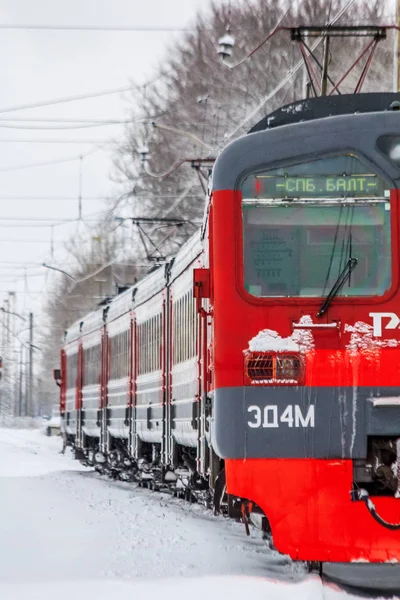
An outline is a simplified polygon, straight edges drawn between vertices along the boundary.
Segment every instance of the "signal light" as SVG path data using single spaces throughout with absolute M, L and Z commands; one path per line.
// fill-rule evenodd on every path
M 251 352 L 246 355 L 245 360 L 245 369 L 246 383 L 252 385 L 302 385 L 304 377 L 304 359 L 299 355 L 294 354 L 261 352 Z

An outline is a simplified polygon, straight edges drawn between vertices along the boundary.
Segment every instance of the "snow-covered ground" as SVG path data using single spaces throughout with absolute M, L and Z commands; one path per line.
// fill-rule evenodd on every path
M 36 431 L 0 429 L 0 600 L 64 600 L 68 599 L 103 600 L 138 598 L 167 600 L 183 596 L 192 600 L 211 600 L 225 598 L 232 600 L 288 600 L 292 598 L 306 600 L 351 598 L 344 592 L 322 585 L 318 577 L 305 574 L 303 570 L 267 548 L 256 530 L 248 539 L 241 525 L 226 519 L 214 517 L 202 507 L 178 501 L 163 495 L 136 488 L 133 484 L 111 482 L 82 467 L 68 455 L 58 454 L 62 444 L 59 438 L 48 438 Z

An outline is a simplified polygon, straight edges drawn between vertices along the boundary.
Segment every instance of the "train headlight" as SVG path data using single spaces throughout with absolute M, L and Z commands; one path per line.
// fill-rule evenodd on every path
M 245 373 L 246 383 L 252 385 L 302 385 L 304 378 L 304 360 L 302 356 L 295 354 L 260 352 L 251 352 L 246 355 L 245 360 Z
M 287 355 L 279 356 L 279 354 L 276 358 L 276 375 L 278 379 L 289 379 L 298 380 L 302 374 L 302 361 L 298 356 L 294 355 Z

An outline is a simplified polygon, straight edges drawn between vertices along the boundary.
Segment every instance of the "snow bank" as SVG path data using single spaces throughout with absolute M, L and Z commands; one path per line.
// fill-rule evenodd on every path
M 87 470 L 77 461 L 68 460 L 65 456 L 60 454 L 62 447 L 62 441 L 60 437 L 45 437 L 39 430 L 25 430 L 0 428 L 0 442 L 2 449 L 0 452 L 0 478 L 5 477 L 36 477 L 56 472 L 73 470 L 74 471 L 80 471 Z
M 26 417 L 20 417 L 2 416 L 0 419 L 0 427 L 12 428 L 15 429 L 37 429 L 41 427 L 42 423 L 42 419 L 38 418 Z
M 0 600 L 175 600 L 180 597 L 195 600 L 244 600 L 343 600 L 351 596 L 331 588 L 323 587 L 319 578 L 307 574 L 302 566 L 272 550 L 262 541 L 259 531 L 252 529 L 250 537 L 246 537 L 243 525 L 228 519 L 216 518 L 204 507 L 138 488 L 131 484 L 110 481 L 91 472 L 78 473 L 79 463 L 72 460 L 70 454 L 59 455 L 60 440 L 42 436 L 38 431 L 0 430 Z
M 190 598 L 190 600 L 220 600 L 225 598 L 231 600 L 242 600 L 247 597 L 253 600 L 339 600 L 345 597 L 349 600 L 352 596 L 331 588 L 323 587 L 321 581 L 316 577 L 310 577 L 306 581 L 296 584 L 279 582 L 262 578 L 248 577 L 205 577 L 160 580 L 156 582 L 140 582 L 116 581 L 94 582 L 85 581 L 81 582 L 64 582 L 57 584 L 30 584 L 0 585 L 0 597 L 9 600 L 69 600 L 73 598 L 89 600 L 110 600 L 119 599 L 132 600 L 140 598 L 147 600 L 176 600 L 176 598 Z

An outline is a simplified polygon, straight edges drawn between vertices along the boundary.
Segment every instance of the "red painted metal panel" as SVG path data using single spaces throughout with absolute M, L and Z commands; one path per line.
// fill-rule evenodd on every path
M 67 357 L 66 353 L 63 348 L 61 351 L 61 374 L 60 397 L 60 414 L 64 414 L 66 409 L 66 396 L 67 374 Z
M 83 385 L 84 365 L 84 357 L 82 344 L 80 344 L 78 349 L 77 366 L 76 392 L 75 395 L 75 406 L 76 410 L 81 410 L 82 406 L 82 389 Z
M 247 459 L 247 460 L 226 460 L 227 489 L 229 493 L 250 499 L 258 504 L 268 516 L 272 530 L 274 544 L 279 551 L 299 560 L 346 562 L 364 560 L 382 562 L 400 560 L 400 540 L 398 531 L 389 531 L 375 522 L 362 502 L 351 502 L 349 493 L 352 487 L 352 460 L 281 459 L 277 460 Z M 389 521 L 400 522 L 400 501 L 393 498 L 383 497 L 374 499 L 378 512 Z
M 214 326 L 213 366 L 215 371 L 214 388 L 244 385 L 244 353 L 255 336 L 265 329 L 272 329 L 282 338 L 290 338 L 302 318 L 309 316 L 312 322 L 327 327 L 310 327 L 314 347 L 305 352 L 304 394 L 309 386 L 400 386 L 400 328 L 384 329 L 379 339 L 373 336 L 371 312 L 393 313 L 400 316 L 399 263 L 399 191 L 391 191 L 392 286 L 382 297 L 345 298 L 337 296 L 322 319 L 315 317 L 321 303 L 321 298 L 255 298 L 244 289 L 241 202 L 241 193 L 232 191 L 222 191 L 213 193 L 212 246 L 211 278 L 213 294 Z M 226 460 L 227 489 L 230 494 L 248 499 L 259 505 L 270 520 L 274 543 L 278 550 L 298 559 L 321 561 L 400 561 L 400 540 L 398 532 L 385 529 L 374 521 L 363 503 L 350 501 L 353 478 L 353 460 L 279 459 Z M 400 522 L 400 501 L 392 497 L 379 497 L 374 500 L 379 514 L 390 522 Z

